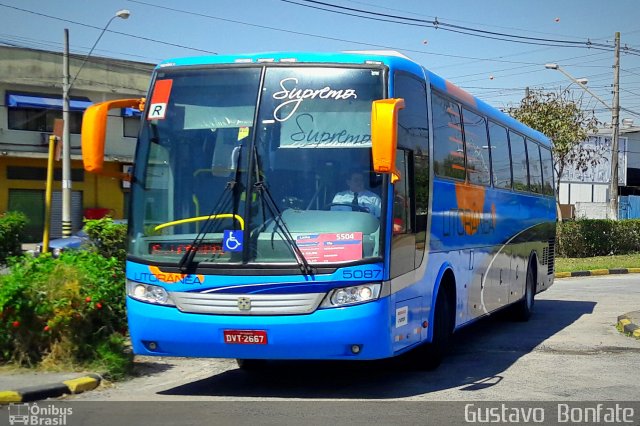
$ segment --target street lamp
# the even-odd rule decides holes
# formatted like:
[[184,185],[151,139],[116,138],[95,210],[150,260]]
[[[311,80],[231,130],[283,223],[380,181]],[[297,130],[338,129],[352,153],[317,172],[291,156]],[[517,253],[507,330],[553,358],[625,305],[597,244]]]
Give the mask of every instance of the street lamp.
[[110,19],[102,30],[100,34],[84,59],[75,75],[69,84],[69,89],[72,87],[75,81],[94,50],[97,45],[111,23],[115,18],[120,18],[125,20],[129,18],[131,13],[126,8],[121,10],[117,11],[115,15],[110,18]]
[[615,59],[614,68],[613,99],[611,106],[586,87],[586,82],[582,84],[581,80],[575,78],[568,73],[557,64],[551,63],[545,64],[545,68],[559,71],[567,77],[573,82],[577,83],[580,87],[611,111],[612,115],[612,132],[611,155],[611,167],[610,196],[610,208],[609,217],[616,221],[618,217],[618,169],[619,123],[619,60],[620,32],[615,33]]
[[72,189],[70,143],[69,112],[70,107],[69,92],[79,74],[88,60],[93,51],[111,23],[115,18],[128,19],[131,11],[124,9],[118,11],[109,20],[102,30],[99,36],[82,62],[72,81],[69,81],[70,76],[69,69],[69,33],[68,29],[64,29],[63,81],[63,114],[62,155],[62,234],[63,238],[71,237],[72,229],[71,200]]
[[589,80],[585,78],[580,78],[576,79],[557,64],[553,63],[549,63],[544,65],[546,69],[548,69],[560,71],[562,73],[567,77],[574,83],[578,84],[581,88],[587,92],[597,100],[603,104],[609,111],[612,108],[603,100],[586,86]]

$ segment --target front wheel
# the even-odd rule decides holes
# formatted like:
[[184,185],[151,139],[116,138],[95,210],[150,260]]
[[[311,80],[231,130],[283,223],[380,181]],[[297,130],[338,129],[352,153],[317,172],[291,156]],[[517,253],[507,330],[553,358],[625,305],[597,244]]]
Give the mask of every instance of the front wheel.
[[410,360],[410,364],[413,368],[430,371],[435,369],[440,365],[450,346],[453,329],[453,318],[452,311],[454,308],[449,301],[448,291],[445,287],[441,287],[438,292],[434,314],[433,329],[433,337],[431,343],[424,344],[412,350],[408,355]]

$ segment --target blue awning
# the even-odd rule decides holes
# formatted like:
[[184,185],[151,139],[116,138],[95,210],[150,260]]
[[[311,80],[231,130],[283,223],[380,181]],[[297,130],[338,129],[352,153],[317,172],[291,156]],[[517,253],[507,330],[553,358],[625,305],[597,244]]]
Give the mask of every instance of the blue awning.
[[122,108],[121,111],[121,116],[126,117],[140,117],[142,113],[141,112],[138,108]]
[[[25,94],[7,93],[6,98],[6,104],[8,107],[21,108],[55,109],[62,109],[62,97],[44,96],[40,96]],[[79,98],[77,97],[70,100],[70,111],[83,111],[94,103],[87,98]]]

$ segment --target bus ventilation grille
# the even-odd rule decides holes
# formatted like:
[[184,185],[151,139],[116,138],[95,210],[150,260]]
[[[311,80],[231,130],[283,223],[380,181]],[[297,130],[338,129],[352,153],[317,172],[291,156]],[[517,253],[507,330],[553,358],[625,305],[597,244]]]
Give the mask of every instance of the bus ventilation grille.
[[547,265],[548,270],[547,272],[549,276],[554,272],[555,256],[555,239],[550,239],[548,242],[548,247],[543,248],[542,263]]

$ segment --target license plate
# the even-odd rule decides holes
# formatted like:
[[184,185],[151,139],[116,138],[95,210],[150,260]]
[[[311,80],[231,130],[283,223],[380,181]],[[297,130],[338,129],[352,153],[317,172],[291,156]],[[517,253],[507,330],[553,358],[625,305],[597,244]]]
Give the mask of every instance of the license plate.
[[226,344],[267,344],[267,332],[263,330],[224,330],[224,340]]

